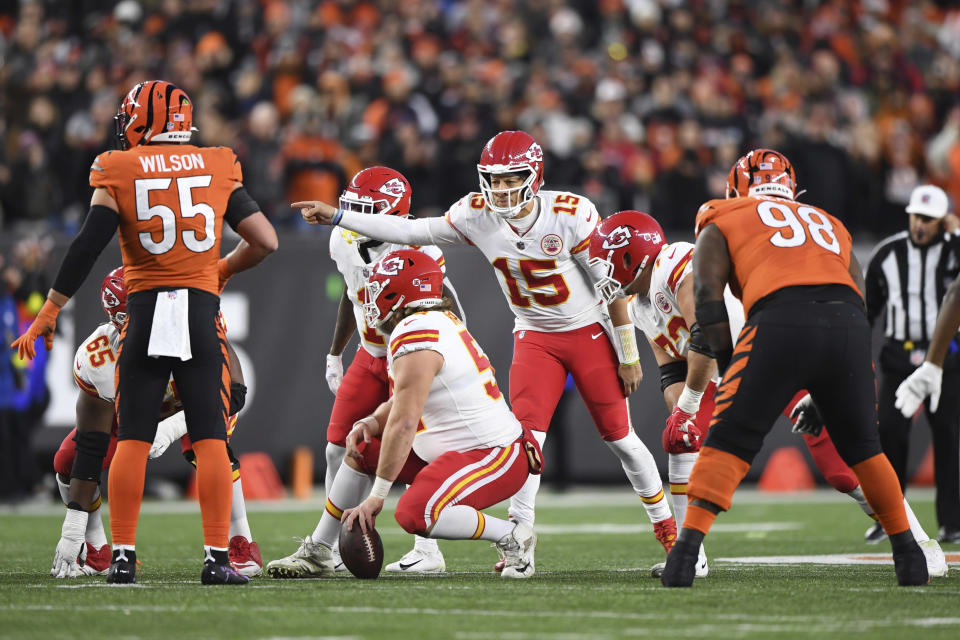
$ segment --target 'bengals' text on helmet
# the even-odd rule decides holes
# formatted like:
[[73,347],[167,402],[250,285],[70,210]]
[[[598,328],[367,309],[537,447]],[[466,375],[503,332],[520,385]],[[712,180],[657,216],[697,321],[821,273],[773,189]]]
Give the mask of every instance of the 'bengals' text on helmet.
[[794,200],[797,187],[796,173],[790,161],[781,153],[772,149],[760,148],[749,152],[738,160],[729,171],[726,186],[726,198],[768,195]]
[[602,271],[600,278],[595,284],[597,291],[608,304],[623,294],[623,289],[629,285],[638,277],[645,266],[655,259],[666,242],[662,228],[653,217],[640,211],[628,210],[616,213],[601,221],[591,233],[589,247],[590,256],[589,266]]
[[168,82],[158,80],[143,82],[133,87],[123,100],[115,117],[115,133],[122,150],[152,142],[186,142],[190,140],[193,130],[193,105],[186,93],[174,85]]
[[[528,134],[522,131],[504,131],[491,138],[484,147],[478,166],[480,189],[487,207],[496,214],[507,219],[515,218],[527,204],[531,202],[539,191],[544,179],[543,152],[539,144]],[[507,189],[493,189],[491,176],[518,172],[524,181],[518,186]],[[506,206],[497,205],[495,196],[506,194]],[[513,193],[517,193],[517,203],[511,205]]]

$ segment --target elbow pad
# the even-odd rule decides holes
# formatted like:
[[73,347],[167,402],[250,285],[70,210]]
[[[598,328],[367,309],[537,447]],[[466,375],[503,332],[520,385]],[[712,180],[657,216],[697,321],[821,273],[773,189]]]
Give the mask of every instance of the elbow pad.
[[690,339],[688,347],[691,350],[695,352],[714,359],[714,355],[707,340],[702,331],[698,322],[694,322],[690,329]]
[[661,390],[662,391],[666,390],[669,386],[678,382],[685,382],[687,374],[687,361],[674,361],[659,365]]

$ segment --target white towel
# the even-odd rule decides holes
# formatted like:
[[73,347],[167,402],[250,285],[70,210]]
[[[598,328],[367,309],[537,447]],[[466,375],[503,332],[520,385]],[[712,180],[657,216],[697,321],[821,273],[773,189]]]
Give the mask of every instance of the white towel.
[[150,338],[148,346],[148,355],[152,357],[159,357],[163,356],[176,357],[184,361],[190,360],[192,356],[190,341],[188,314],[188,289],[179,289],[178,290],[158,292]]

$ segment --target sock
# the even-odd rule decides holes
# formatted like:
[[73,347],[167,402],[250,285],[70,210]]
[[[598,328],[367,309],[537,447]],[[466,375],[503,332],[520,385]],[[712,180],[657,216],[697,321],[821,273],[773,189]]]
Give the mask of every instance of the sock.
[[112,563],[121,560],[135,564],[136,564],[136,554],[134,545],[114,544],[112,548]]
[[674,513],[677,523],[681,525],[684,520],[688,503],[687,490],[690,473],[697,458],[698,453],[682,453],[678,454],[668,454],[668,477],[671,499],[674,509]]
[[605,443],[616,454],[633,489],[639,495],[651,522],[659,522],[672,516],[664,494],[661,480],[653,456],[635,433],[631,431],[627,436],[619,440]]
[[924,542],[930,539],[920,524],[905,497],[904,500],[904,509],[909,525],[910,529],[913,534],[915,541],[918,543]]
[[232,497],[232,469],[224,439],[207,438],[193,443],[193,449],[196,456],[197,470],[197,483],[203,529],[204,544],[214,549],[227,549],[229,542],[229,532],[231,519]]
[[870,505],[889,537],[911,528],[904,508],[904,501],[899,481],[886,456],[880,453],[857,464],[852,467],[859,480],[862,489]]
[[509,521],[485,515],[481,512],[468,505],[454,505],[443,509],[430,531],[431,538],[436,538],[460,540],[467,539],[481,539],[495,542],[512,531],[515,525]]
[[228,556],[228,548],[220,548],[207,545],[204,545],[204,564],[211,563],[221,565],[225,565],[229,563]]
[[325,495],[329,497],[336,475],[342,463],[345,456],[346,448],[330,442],[328,442],[325,451],[326,466],[325,477]]
[[826,429],[817,436],[803,434],[803,438],[819,471],[833,488],[842,493],[849,493],[857,488],[858,480],[856,476],[839,454]]
[[85,535],[86,542],[90,543],[94,548],[99,549],[108,543],[103,525],[101,511],[102,499],[99,487],[97,487],[91,505],[95,507],[89,511]]
[[229,538],[231,539],[236,536],[241,536],[249,542],[252,542],[252,535],[246,515],[245,502],[242,487],[242,481],[239,474],[232,484],[232,503],[230,519]]
[[[698,459],[692,471],[688,488],[688,500],[703,499],[715,505],[722,511],[729,510],[735,490],[749,469],[750,463],[735,455],[709,446],[704,446],[699,453]],[[690,514],[688,506],[688,519]]]
[[[526,524],[532,528],[535,521],[535,505],[536,497],[541,481],[541,475],[530,474],[518,492],[510,498],[508,512],[510,520]],[[542,448],[546,438],[546,433],[541,431],[530,431]]]
[[873,510],[870,506],[865,497],[862,490],[859,485],[852,490],[845,493],[856,501],[865,514],[871,517],[875,517]]
[[135,543],[137,524],[143,493],[147,458],[151,443],[138,440],[123,440],[118,442],[108,479],[111,534],[115,550],[118,546],[128,546],[132,548]]
[[[704,535],[708,533],[717,515],[702,507],[695,505],[689,505],[685,519],[682,525],[682,531],[693,530]],[[702,542],[702,536],[700,541]]]
[[436,553],[440,551],[436,540],[418,535],[415,535],[414,548],[415,549],[425,553]]
[[312,542],[322,544],[329,547],[333,547],[339,537],[340,521],[344,509],[355,507],[367,496],[373,484],[372,477],[343,463],[340,468],[332,485],[329,490],[324,512],[310,538]]

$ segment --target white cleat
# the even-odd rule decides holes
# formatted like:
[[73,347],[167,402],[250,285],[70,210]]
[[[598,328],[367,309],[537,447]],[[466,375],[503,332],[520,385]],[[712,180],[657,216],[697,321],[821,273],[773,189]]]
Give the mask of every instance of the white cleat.
[[331,557],[334,568],[335,573],[346,572],[347,569],[341,558],[338,545],[331,548]]
[[267,566],[267,573],[270,577],[280,579],[290,579],[324,577],[334,575],[335,571],[330,548],[324,545],[312,542],[309,536],[301,541],[300,546],[297,551],[287,557],[271,561]]
[[928,571],[930,578],[946,577],[948,573],[948,566],[943,552],[938,542],[932,538],[928,540],[918,543],[926,559]]
[[441,573],[445,572],[445,561],[442,553],[438,550],[422,550],[414,547],[399,560],[390,564],[385,567],[386,572],[414,574],[426,574]]
[[[703,545],[701,545],[695,571],[695,578],[705,578],[709,573],[709,568],[706,554]],[[662,575],[665,567],[665,562],[660,562],[652,566],[650,573],[651,577],[659,579]]]
[[536,535],[531,527],[522,523],[517,523],[512,531],[499,540],[495,545],[504,562],[504,567],[501,573],[501,578],[522,579],[530,578],[535,572],[534,553],[537,540]]

